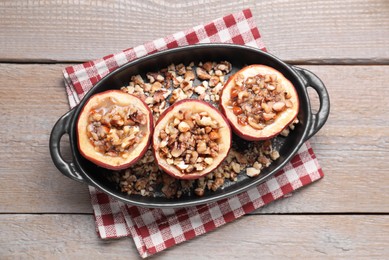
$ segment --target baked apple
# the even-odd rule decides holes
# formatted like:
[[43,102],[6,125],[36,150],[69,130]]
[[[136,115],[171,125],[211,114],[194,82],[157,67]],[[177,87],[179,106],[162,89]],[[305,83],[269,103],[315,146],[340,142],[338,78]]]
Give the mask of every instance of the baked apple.
[[270,139],[278,134],[292,122],[297,117],[299,106],[299,102],[297,93],[291,82],[287,79],[278,71],[273,68],[263,65],[256,64],[245,67],[230,77],[222,90],[220,101],[220,109],[226,117],[235,133],[240,137],[246,140],[254,141]]
[[155,159],[161,169],[172,176],[179,179],[197,179],[207,174],[219,166],[219,165],[226,157],[231,146],[231,129],[225,117],[215,108],[211,105],[203,101],[192,99],[185,99],[175,103],[162,113],[155,126],[152,140]]
[[82,156],[99,166],[109,169],[118,170],[126,168],[133,164],[143,156],[149,146],[152,133],[152,113],[146,104],[138,98],[127,93],[117,90],[109,90],[92,96],[85,104],[79,116],[77,123],[78,148]]

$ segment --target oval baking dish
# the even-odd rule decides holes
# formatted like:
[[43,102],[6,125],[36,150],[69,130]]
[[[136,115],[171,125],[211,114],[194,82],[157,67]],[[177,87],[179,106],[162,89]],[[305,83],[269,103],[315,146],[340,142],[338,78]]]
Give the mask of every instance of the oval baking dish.
[[[292,159],[304,142],[313,136],[324,124],[329,116],[330,104],[328,93],[322,81],[314,74],[308,70],[289,65],[272,55],[257,49],[245,46],[230,44],[199,44],[176,48],[155,53],[133,61],[112,72],[96,84],[81,101],[79,105],[62,116],[53,127],[50,138],[50,152],[54,163],[61,173],[72,179],[95,187],[105,193],[125,203],[145,207],[187,207],[216,201],[242,192],[265,181],[283,167],[286,163]],[[299,99],[299,111],[298,116],[299,122],[287,137],[276,137],[279,150],[280,157],[262,171],[260,175],[252,178],[245,176],[241,177],[235,182],[227,184],[213,192],[206,192],[202,197],[192,196],[184,196],[178,199],[168,199],[161,195],[150,197],[145,197],[138,195],[129,195],[120,191],[117,186],[105,177],[109,170],[97,166],[83,157],[77,147],[77,120],[87,100],[93,95],[111,89],[118,89],[128,84],[131,76],[139,74],[144,75],[148,72],[157,71],[172,64],[211,61],[225,61],[232,62],[232,74],[245,66],[252,64],[262,64],[272,67],[280,72],[295,86]],[[60,140],[64,134],[69,134],[72,157],[71,162],[66,162],[62,157],[60,151]],[[312,112],[307,89],[311,88],[318,93],[320,104],[317,114]]]

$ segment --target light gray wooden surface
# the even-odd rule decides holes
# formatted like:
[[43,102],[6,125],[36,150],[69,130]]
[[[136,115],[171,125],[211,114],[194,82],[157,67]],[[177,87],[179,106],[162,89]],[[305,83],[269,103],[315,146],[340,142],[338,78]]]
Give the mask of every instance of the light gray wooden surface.
[[389,2],[384,0],[312,1],[308,0],[288,1],[271,0],[261,1],[250,0],[242,1],[234,1],[212,0],[208,1],[192,0],[188,1],[174,0],[170,1],[148,0],[137,1],[133,0],[84,1],[62,0],[39,0],[27,2],[23,1],[4,0],[0,2],[1,32],[0,44],[1,48],[1,59],[9,61],[39,61],[53,62],[65,60],[82,61],[96,58],[167,35],[245,8],[251,8],[257,24],[270,51],[284,60],[306,63],[345,63],[364,62],[387,63],[389,59],[389,40],[387,36],[389,23]]
[[[96,235],[87,187],[63,177],[52,163],[48,149],[49,134],[54,123],[68,108],[61,72],[63,68],[71,64],[103,56],[240,10],[246,7],[250,7],[269,51],[289,62],[311,70],[325,82],[331,97],[331,114],[324,128],[310,141],[325,174],[324,179],[296,192],[292,196],[275,202],[215,231],[170,249],[155,256],[168,259],[176,257],[217,259],[222,258],[353,258],[384,259],[389,257],[389,196],[387,191],[389,182],[389,41],[389,2],[384,0],[360,1],[237,1],[172,1],[85,1],[55,0],[19,1],[5,0],[0,2],[0,134],[0,258],[97,258],[136,258],[138,254],[131,239],[100,241]],[[62,143],[64,156],[69,156],[68,143],[65,139]],[[313,97],[313,105],[317,106],[317,100]]]
[[[389,217],[380,215],[371,216],[355,215],[348,216],[314,215],[262,215],[260,216],[245,216],[231,224],[222,227],[218,230],[166,250],[150,258],[161,259],[288,259],[292,258],[305,259],[383,259],[388,253],[388,239],[387,232]],[[0,225],[2,232],[0,241],[3,246],[1,250],[3,258],[70,259],[135,259],[136,249],[133,243],[128,239],[105,241],[99,240],[94,234],[94,224],[90,216],[73,214],[69,215],[26,215],[20,214],[15,216],[11,215],[0,215]]]

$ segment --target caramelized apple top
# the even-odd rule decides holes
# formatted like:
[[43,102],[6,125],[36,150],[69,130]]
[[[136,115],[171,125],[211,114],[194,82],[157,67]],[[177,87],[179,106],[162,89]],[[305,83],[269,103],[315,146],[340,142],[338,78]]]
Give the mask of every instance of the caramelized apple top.
[[175,103],[166,110],[161,115],[154,129],[153,139],[153,144],[154,154],[159,167],[172,176],[181,179],[197,179],[207,174],[218,167],[221,162],[225,159],[231,146],[231,132],[229,124],[221,113],[213,106],[203,101],[191,99],[185,99]]
[[291,124],[295,119],[298,113],[299,105],[298,95],[292,83],[281,73],[275,69],[265,65],[255,64],[245,67],[230,77],[228,81],[223,88],[220,100],[220,108],[228,120],[235,133],[240,137],[246,140],[252,141],[267,140],[277,135]]
[[141,158],[149,146],[153,123],[151,111],[143,101],[136,97],[123,92],[119,90],[110,90],[93,95],[84,106],[79,116],[77,123],[77,129],[78,145],[80,153],[87,159],[99,166],[109,169],[118,170],[129,167]]
[[159,135],[161,141],[158,148],[159,155],[163,158],[165,158],[168,164],[173,166],[183,173],[189,174],[190,173],[202,171],[213,163],[213,159],[219,155],[219,147],[218,143],[220,138],[218,122],[211,117],[209,113],[205,111],[201,112],[193,112],[190,110],[181,109],[171,117],[165,128],[160,130]]
[[253,128],[261,130],[266,126],[274,122],[278,115],[282,113],[285,109],[294,107],[290,99],[291,95],[284,87],[281,83],[276,74],[259,74],[245,78],[244,74],[240,73],[234,79],[234,86],[231,88],[230,93],[231,98],[228,104],[232,107],[233,112],[237,118],[237,122],[241,125],[245,125],[249,124]]

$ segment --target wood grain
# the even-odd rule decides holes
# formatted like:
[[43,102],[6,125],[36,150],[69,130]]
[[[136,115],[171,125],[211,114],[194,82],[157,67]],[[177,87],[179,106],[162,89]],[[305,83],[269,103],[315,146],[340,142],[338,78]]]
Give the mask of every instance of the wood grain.
[[[0,64],[0,108],[2,112],[0,119],[0,171],[1,175],[0,190],[0,197],[5,198],[0,205],[0,212],[51,212],[50,208],[55,211],[66,212],[73,212],[77,210],[90,212],[91,210],[86,186],[75,182],[62,176],[55,167],[51,159],[48,147],[50,131],[58,118],[68,110],[68,105],[61,75],[64,65],[16,65]],[[70,158],[69,149],[65,149],[66,158]],[[78,205],[74,207],[70,205]]]
[[[317,74],[325,83],[330,94],[332,107],[329,119],[324,128],[310,141],[325,173],[325,178],[316,183],[297,192],[293,196],[274,203],[256,212],[261,214],[272,213],[337,212],[376,212],[389,213],[389,195],[387,191],[389,176],[386,171],[389,167],[389,106],[389,90],[386,86],[388,81],[389,66],[303,66]],[[52,163],[48,149],[49,134],[56,120],[69,109],[62,80],[61,71],[67,64],[49,65],[30,65],[0,64],[0,108],[2,112],[0,134],[0,195],[2,199],[0,206],[0,212],[17,213],[53,212],[58,213],[90,213],[91,209],[87,186],[70,180],[59,173]],[[64,156],[70,158],[68,142],[63,141]],[[312,106],[318,106],[317,101],[312,94]]]
[[[297,191],[291,196],[277,201],[212,232],[160,253],[155,259],[290,259],[389,259],[389,196],[387,189],[389,182],[389,87],[389,0],[350,0],[340,1],[306,0],[290,1],[268,0],[264,1],[136,0],[44,0],[24,1],[2,0],[0,4],[0,177],[0,259],[7,259],[141,259],[131,239],[103,241],[97,237],[87,186],[68,179],[57,170],[51,160],[48,145],[50,132],[57,119],[69,110],[61,72],[68,64],[98,58],[247,8],[251,9],[264,41],[270,52],[293,64],[299,64],[317,74],[327,86],[331,100],[331,114],[324,128],[310,140],[312,146],[325,174],[324,179]],[[61,139],[62,155],[68,160],[72,160],[67,136]],[[314,91],[310,90],[312,105],[316,111],[320,104]]]
[[[156,255],[157,259],[180,259],[184,256],[188,259],[288,259],[292,258],[307,259],[385,259],[389,254],[389,250],[387,246],[389,242],[389,216],[331,216],[322,215],[312,216],[308,215],[286,216],[246,216],[217,230],[174,247]],[[0,227],[2,231],[0,237],[0,255],[4,259],[26,258],[53,259],[67,258],[76,259],[124,259],[140,259],[133,242],[131,238],[118,240],[104,241],[100,240],[95,233],[93,217],[89,215],[0,215]],[[367,241],[366,238],[374,238]]]
[[[325,173],[325,177],[317,183],[300,192],[296,192],[292,197],[281,200],[259,211],[263,213],[268,212],[288,212],[289,210],[307,212],[316,212],[322,209],[326,212],[336,211],[343,212],[365,212],[368,207],[370,212],[389,212],[389,197],[386,190],[389,183],[388,169],[389,147],[389,90],[387,86],[389,66],[304,66],[308,69],[316,73],[325,83],[330,95],[331,103],[331,110],[329,118],[322,130],[310,140],[312,146]],[[311,106],[318,106],[315,100]]]
[[389,64],[389,58],[389,14],[389,2],[384,0],[370,0],[324,1],[320,0],[280,1],[276,0],[260,1],[249,0],[245,1],[231,1],[227,4],[222,0],[201,1],[197,0],[186,1],[126,0],[95,1],[51,0],[30,1],[27,5],[24,1],[5,0],[0,2],[0,61],[31,62],[85,61],[123,50],[163,36],[195,26],[246,8],[251,8],[255,20],[259,27],[265,42],[271,52],[283,59],[295,63],[374,63]]

